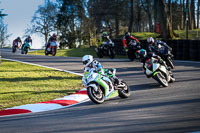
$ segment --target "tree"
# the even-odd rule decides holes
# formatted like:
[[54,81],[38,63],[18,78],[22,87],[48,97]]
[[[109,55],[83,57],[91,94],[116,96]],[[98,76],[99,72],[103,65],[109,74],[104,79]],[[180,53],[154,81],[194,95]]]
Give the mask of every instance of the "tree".
[[10,36],[8,33],[7,29],[7,25],[4,24],[3,19],[4,18],[0,18],[0,45],[2,49],[5,45],[5,42]]
[[200,0],[198,0],[197,11],[197,30],[199,28],[199,24],[200,14]]
[[67,46],[70,48],[75,47],[75,43],[78,38],[77,33],[76,31],[81,28],[82,23],[83,25],[83,21],[85,18],[85,10],[83,4],[84,4],[84,0],[67,0],[69,1],[63,0],[57,0],[59,4],[59,14],[57,15],[57,19],[58,31],[60,34],[61,47],[63,47],[63,48]]
[[55,31],[56,27],[55,23],[56,23],[57,8],[56,4],[53,3],[48,0],[49,1],[46,1],[45,5],[42,6],[42,5],[38,7],[38,8],[35,13],[31,21],[32,25],[32,27],[27,29],[26,32],[27,33],[33,34],[36,33],[42,34],[44,37],[45,42],[47,42],[49,34],[54,31]]

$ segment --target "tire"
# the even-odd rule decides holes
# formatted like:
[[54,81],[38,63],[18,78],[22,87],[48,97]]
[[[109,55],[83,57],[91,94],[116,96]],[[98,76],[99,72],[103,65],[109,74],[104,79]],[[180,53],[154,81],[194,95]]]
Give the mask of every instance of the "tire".
[[103,55],[99,52],[97,52],[97,56],[100,58],[103,58]]
[[109,50],[109,56],[112,60],[115,56],[115,54],[113,50]]
[[56,49],[55,52],[52,53],[52,56],[55,56],[56,54]]
[[168,82],[165,77],[165,76],[162,75],[161,72],[157,72],[157,74],[153,77],[158,83],[164,87],[167,87],[168,86]]
[[121,98],[128,98],[130,95],[130,89],[128,85],[125,83],[127,82],[121,81],[120,84],[125,84],[125,88],[121,89],[118,90],[119,96]]
[[24,54],[27,54],[28,52],[28,48],[25,48],[24,50]]
[[169,66],[173,69],[174,69],[174,65],[171,57],[167,57],[167,65]]
[[98,90],[96,93],[93,87],[89,86],[88,88],[87,86],[87,93],[91,101],[97,104],[100,104],[104,102],[104,97],[105,97],[103,92],[98,86]]
[[170,74],[170,79],[169,83],[171,83],[175,82],[175,78],[173,74]]
[[127,56],[128,54],[128,59],[129,57],[130,61],[134,61],[134,59],[133,52],[129,51],[128,50]]
[[13,47],[12,50],[13,53],[17,52],[16,51],[16,47]]
[[45,55],[48,56],[48,54],[49,54],[47,50],[45,50]]

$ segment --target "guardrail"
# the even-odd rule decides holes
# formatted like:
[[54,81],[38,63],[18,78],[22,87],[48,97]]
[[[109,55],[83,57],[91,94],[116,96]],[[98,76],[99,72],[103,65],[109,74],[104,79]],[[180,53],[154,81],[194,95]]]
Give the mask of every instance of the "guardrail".
[[[200,40],[162,40],[165,42],[173,49],[172,52],[174,56],[174,59],[183,60],[189,60],[200,61]],[[121,39],[113,39],[113,41],[115,44],[115,51],[117,55],[126,55],[126,54],[123,47],[123,43]],[[141,44],[145,44],[146,42],[146,40],[140,40]]]

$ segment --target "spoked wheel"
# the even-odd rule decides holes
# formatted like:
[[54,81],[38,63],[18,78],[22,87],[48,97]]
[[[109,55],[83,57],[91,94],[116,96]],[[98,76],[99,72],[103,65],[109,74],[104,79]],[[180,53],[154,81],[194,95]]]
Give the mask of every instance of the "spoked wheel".
[[159,82],[158,83],[164,87],[167,87],[168,85],[168,81],[167,81],[165,76],[160,73],[162,72],[157,72],[157,73],[154,77],[155,80]]
[[128,85],[127,86],[126,82],[122,81],[121,80],[120,85],[117,86],[121,87],[120,86],[124,87],[118,90],[119,94],[119,97],[124,98],[128,98],[130,95],[130,89]]
[[89,97],[91,100],[92,101],[97,104],[100,104],[104,102],[104,94],[102,90],[98,87],[98,89],[96,92],[95,89],[93,87],[89,86],[87,89],[87,93]]

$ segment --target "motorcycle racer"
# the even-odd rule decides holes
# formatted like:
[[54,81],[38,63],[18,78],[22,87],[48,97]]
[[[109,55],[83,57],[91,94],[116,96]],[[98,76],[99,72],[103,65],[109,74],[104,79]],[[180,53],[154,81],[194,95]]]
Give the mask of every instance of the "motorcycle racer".
[[32,40],[30,36],[29,36],[24,40],[24,44],[22,46],[22,51],[24,48],[25,44],[31,45],[29,44],[30,42],[32,46]]
[[123,41],[124,47],[127,48],[131,40],[134,40],[132,41],[136,44],[135,45],[140,42],[139,41],[139,40],[132,36],[131,36],[129,32],[127,32],[124,34]]
[[115,85],[118,85],[119,84],[119,80],[115,75],[113,72],[116,70],[114,69],[103,69],[102,65],[101,64],[101,63],[96,60],[94,60],[92,55],[85,55],[82,57],[82,61],[84,66],[84,73],[87,72],[89,72],[90,69],[93,69],[98,73],[105,76],[108,76]]
[[136,53],[139,58],[141,63],[142,63],[143,67],[144,73],[147,77],[148,78],[150,77],[146,75],[146,73],[145,62],[149,59],[151,59],[153,57],[159,60],[157,61],[162,65],[164,65],[169,71],[169,69],[166,64],[165,61],[162,60],[161,57],[151,52],[148,52],[144,49],[140,49],[142,50],[138,50]]
[[[21,39],[22,38],[18,37],[14,40],[13,41],[13,47],[16,46],[17,48],[21,47],[22,43]],[[20,42],[20,47],[19,45]]]
[[163,47],[164,48],[162,52],[163,54],[167,52],[168,50],[172,50],[172,48],[168,46],[165,42],[158,40],[154,40],[154,38],[153,37],[149,37],[147,40],[148,45],[147,50],[150,52],[156,52],[156,54],[160,53],[161,51],[160,52],[161,49],[159,48]]
[[51,42],[56,42],[57,40],[57,35],[55,33],[49,38],[48,43],[47,41],[45,48],[46,46],[46,51],[47,49],[51,44]]

